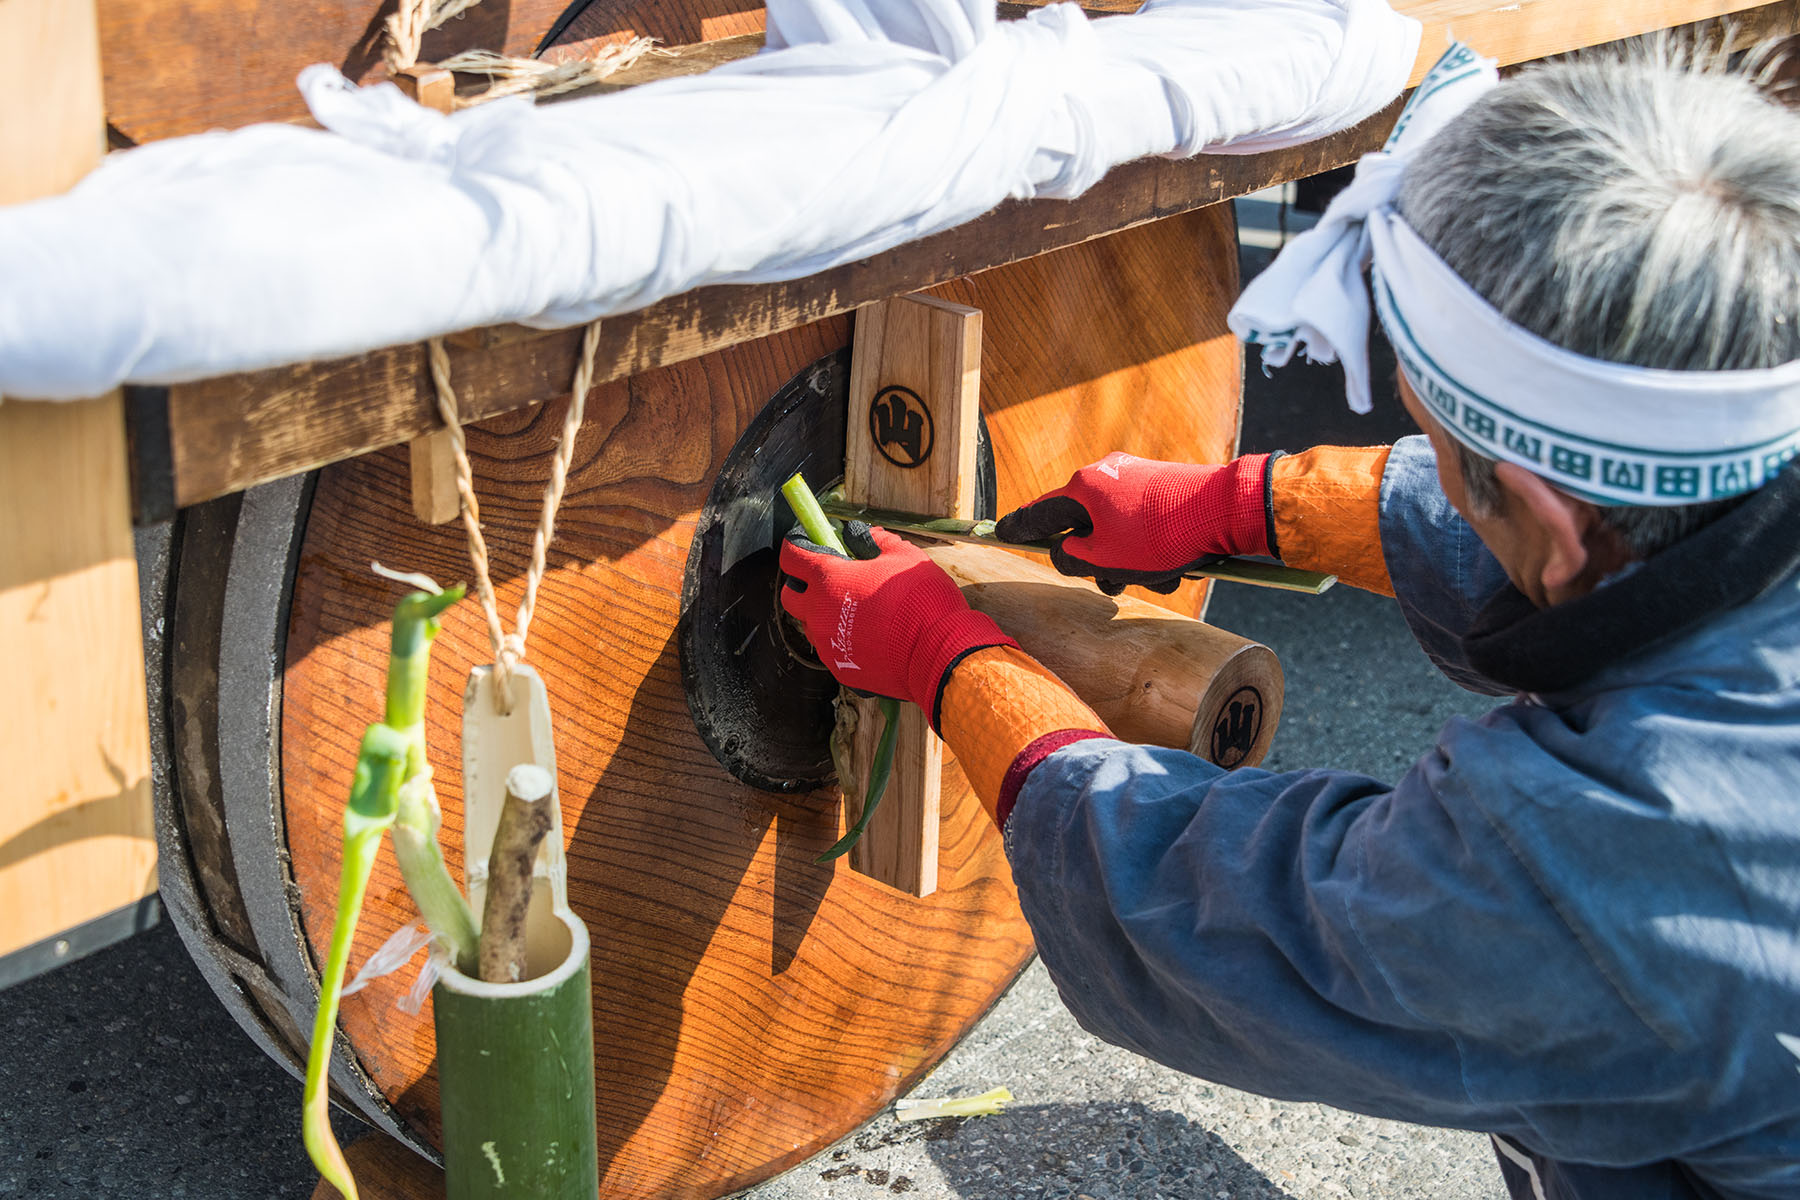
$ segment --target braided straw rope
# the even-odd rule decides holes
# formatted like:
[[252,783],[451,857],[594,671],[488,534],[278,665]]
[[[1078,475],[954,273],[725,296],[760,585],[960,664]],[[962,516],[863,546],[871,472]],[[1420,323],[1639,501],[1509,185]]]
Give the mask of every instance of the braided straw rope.
[[474,6],[480,0],[442,0],[438,3],[428,0],[400,0],[397,9],[385,22],[386,39],[382,55],[391,75],[416,64],[424,34]]
[[[514,633],[505,632],[492,583],[490,565],[448,355],[442,337],[428,340],[427,349],[437,408],[449,435],[456,472],[456,483],[478,598],[484,613],[494,660],[495,705],[503,715],[512,711],[511,683],[514,669],[525,658],[527,637],[566,481],[593,376],[600,326],[596,321],[587,327],[571,388],[571,396],[544,493],[541,518],[535,532],[523,596],[516,612]],[[604,47],[589,59],[560,66],[480,51],[467,52],[441,64],[446,69],[485,74],[498,82],[479,95],[456,101],[460,107],[527,91],[548,96],[592,83],[637,60],[651,48],[652,40],[640,38],[624,45]],[[471,7],[480,0],[403,0],[387,21],[383,58],[391,75],[416,65],[423,35]]]
[[[489,87],[475,95],[455,97],[454,106],[462,109],[511,95],[531,94],[540,99],[588,87],[635,63],[653,48],[656,39],[637,37],[621,44],[601,46],[587,57],[557,64],[484,50],[463,51],[437,65],[454,73],[485,75],[492,81]],[[384,62],[391,76],[416,65],[424,34],[473,7],[481,0],[401,0],[397,9],[385,22]]]
[[451,381],[449,359],[441,337],[426,343],[438,410],[449,432],[456,469],[456,482],[478,597],[485,615],[495,664],[494,691],[496,706],[503,715],[512,711],[511,680],[515,666],[525,658],[527,637],[554,530],[577,435],[584,418],[586,398],[591,386],[601,324],[597,321],[587,326],[571,388],[571,395],[543,497],[540,520],[534,534],[524,593],[514,617],[515,632],[505,633],[491,579],[487,547],[480,526],[479,511],[458,403]]

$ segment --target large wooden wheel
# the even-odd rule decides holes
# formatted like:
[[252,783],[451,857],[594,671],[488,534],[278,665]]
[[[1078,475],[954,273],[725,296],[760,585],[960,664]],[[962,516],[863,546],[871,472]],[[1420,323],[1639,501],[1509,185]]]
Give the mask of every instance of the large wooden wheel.
[[[858,1125],[929,1069],[1001,994],[1032,950],[997,839],[954,765],[947,766],[939,892],[921,901],[813,860],[840,832],[836,791],[782,797],[737,783],[708,753],[688,714],[674,640],[689,546],[719,464],[768,399],[796,374],[847,343],[851,323],[837,318],[597,389],[590,398],[530,639],[529,659],[546,678],[555,714],[572,905],[593,930],[599,1136],[605,1197],[717,1197],[793,1165]],[[939,293],[984,310],[983,398],[1003,508],[1027,499],[1107,449],[1217,461],[1235,448],[1241,360],[1222,318],[1236,291],[1234,223],[1223,205],[952,283]],[[459,526],[423,527],[411,518],[403,449],[327,467],[303,510],[269,735],[283,892],[291,901],[300,958],[321,955],[335,907],[340,819],[361,730],[377,708],[393,588],[368,572],[371,559],[455,581],[468,572]],[[424,1147],[438,1137],[430,1010],[410,1016],[394,1007],[410,979],[397,974],[345,1000],[341,1027],[372,1093],[358,1103],[398,1134]],[[561,404],[475,426],[468,435],[503,612],[516,605]],[[488,654],[477,606],[466,602],[447,619],[434,674],[431,741],[449,848],[460,845],[459,696],[468,669]],[[383,856],[371,886],[354,957],[360,960],[414,915],[391,856]],[[187,827],[204,832],[213,743],[180,737]],[[233,620],[181,595],[177,623],[220,627],[219,663],[256,648],[231,645]],[[272,1009],[308,1010],[312,997],[251,998],[265,1028]],[[220,972],[243,985],[241,931]],[[1204,593],[1193,585],[1163,602],[1196,613]],[[249,840],[222,831],[237,863],[247,862]],[[212,877],[198,890],[216,895],[236,884]],[[189,544],[182,561],[205,562],[205,546]]]

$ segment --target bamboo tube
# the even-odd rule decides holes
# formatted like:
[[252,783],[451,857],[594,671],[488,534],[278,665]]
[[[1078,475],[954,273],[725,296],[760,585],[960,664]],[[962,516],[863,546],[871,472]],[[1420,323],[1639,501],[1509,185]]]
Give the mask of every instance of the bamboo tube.
[[490,855],[486,895],[479,944],[479,974],[483,980],[496,983],[515,982],[523,978],[526,967],[526,924],[539,845],[553,823],[548,801],[554,794],[554,779],[547,770],[533,764],[519,764],[510,770],[505,780],[506,794]]
[[1284,691],[1280,662],[1267,647],[1132,597],[1105,597],[1089,582],[1062,576],[1049,567],[1008,551],[970,544],[931,544],[923,547],[928,556],[955,579],[973,607],[992,616],[1030,654],[1066,682],[1122,740],[1185,749],[1227,768],[1257,764],[1266,753],[1281,714]]
[[534,1200],[594,1200],[598,1193],[594,1059],[588,934],[582,922],[564,908],[556,914],[567,936],[545,964],[533,960],[522,983],[492,983],[472,978],[446,965],[434,992],[447,1200],[530,1197]]

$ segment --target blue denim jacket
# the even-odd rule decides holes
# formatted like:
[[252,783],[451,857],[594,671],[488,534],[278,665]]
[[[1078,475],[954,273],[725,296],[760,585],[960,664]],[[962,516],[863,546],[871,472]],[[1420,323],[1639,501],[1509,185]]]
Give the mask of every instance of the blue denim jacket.
[[[1006,831],[1009,856],[1040,953],[1069,1008],[1093,1034],[1183,1071],[1264,1095],[1500,1135],[1514,1194],[1544,1200],[1775,1199],[1800,1197],[1800,1060],[1777,1035],[1800,1035],[1800,581],[1789,579],[1761,597],[1617,664],[1567,694],[1515,698],[1479,720],[1453,719],[1397,785],[1337,770],[1224,772],[1185,753],[1094,739],[1058,750],[1028,777]],[[1452,679],[1478,690],[1504,691],[1468,666],[1458,639],[1504,575],[1438,489],[1430,448],[1421,437],[1397,444],[1382,485],[1384,555],[1404,614],[1425,651]]]

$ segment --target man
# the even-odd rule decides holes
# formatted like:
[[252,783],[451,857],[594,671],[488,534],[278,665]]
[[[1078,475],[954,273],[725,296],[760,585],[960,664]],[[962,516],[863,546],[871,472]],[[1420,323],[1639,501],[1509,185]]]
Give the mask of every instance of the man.
[[1459,684],[1512,698],[1480,721],[1454,720],[1396,786],[1333,770],[1226,773],[1190,755],[1123,744],[909,545],[882,531],[856,533],[870,561],[846,561],[798,539],[783,547],[784,604],[816,637],[853,648],[842,682],[924,706],[999,825],[1041,955],[1071,1010],[1095,1034],[1187,1072],[1267,1095],[1491,1133],[1510,1193],[1535,1200],[1770,1200],[1800,1197],[1800,469],[1784,469],[1800,439],[1800,120],[1738,76],[1693,67],[1666,53],[1547,66],[1495,87],[1490,66],[1453,50],[1400,121],[1404,132],[1246,294],[1233,318],[1278,363],[1304,342],[1315,358],[1343,357],[1354,404],[1367,383],[1361,265],[1373,257],[1373,298],[1401,363],[1401,396],[1428,438],[1197,467],[1112,455],[1001,521],[1002,537],[1062,535],[1058,566],[1118,585],[1164,585],[1208,554],[1268,554],[1395,596],[1425,652]]

